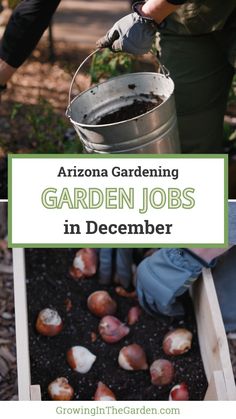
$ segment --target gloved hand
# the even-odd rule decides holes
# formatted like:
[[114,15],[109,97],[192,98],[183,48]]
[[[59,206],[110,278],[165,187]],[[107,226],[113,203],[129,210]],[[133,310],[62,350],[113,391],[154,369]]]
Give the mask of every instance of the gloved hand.
[[107,33],[104,37],[97,41],[97,46],[102,48],[109,47],[112,51],[116,52],[121,51],[132,54],[136,55],[143,54],[147,53],[151,48],[154,40],[157,29],[157,24],[151,19],[140,16],[137,12],[134,12],[128,15],[127,15],[115,23],[111,29]]
[[137,278],[136,289],[139,301],[142,307],[151,314],[159,313],[169,316],[180,316],[184,315],[184,309],[181,303],[176,298],[184,293],[197,278],[204,267],[211,267],[215,265],[214,261],[210,263],[206,262],[199,257],[195,255],[191,251],[182,249],[160,249],[151,256],[143,260],[138,267],[137,272]]
[[133,253],[133,249],[128,248],[126,249],[119,249],[103,248],[99,250],[99,272],[98,270],[99,278],[99,282],[102,284],[109,284],[114,276],[114,282],[118,283],[125,288],[127,288],[131,285],[132,281],[132,273]]

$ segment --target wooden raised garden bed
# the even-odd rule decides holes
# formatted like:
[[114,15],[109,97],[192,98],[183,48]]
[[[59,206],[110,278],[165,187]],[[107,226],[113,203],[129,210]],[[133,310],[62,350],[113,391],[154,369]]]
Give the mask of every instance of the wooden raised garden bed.
[[[53,288],[53,281],[63,284],[63,277],[66,281],[67,292],[66,296],[73,294],[73,290],[81,290],[83,298],[83,284],[75,282],[63,272],[63,267],[67,266],[60,253],[64,251],[66,257],[71,257],[73,250],[59,249],[26,249],[14,249],[13,252],[16,329],[17,356],[19,400],[47,400],[44,379],[36,381],[40,374],[40,362],[46,361],[32,362],[32,351],[34,352],[35,345],[41,345],[41,337],[36,335],[34,330],[35,320],[35,312],[42,308],[43,294],[43,288],[35,302],[30,301],[29,295],[36,284],[36,279],[30,277],[25,259],[29,258],[31,266],[31,273],[35,270],[35,260],[34,251],[43,253],[41,270],[38,274],[39,285],[43,277],[47,278],[44,273],[45,269],[54,269],[52,265],[47,265],[47,254],[56,255],[60,259],[54,264],[59,274],[54,274],[46,280]],[[205,269],[201,279],[196,281],[191,291],[194,307],[196,323],[193,327],[198,333],[199,348],[197,342],[192,350],[192,357],[185,359],[189,368],[194,364],[195,348],[200,359],[199,363],[203,362],[203,383],[200,390],[197,385],[197,378],[194,374],[192,388],[196,387],[196,395],[191,399],[196,400],[202,399],[207,400],[236,400],[236,390],[225,331],[217,298],[211,271]],[[130,338],[141,339],[145,334],[145,322],[147,322],[147,331],[151,329],[153,320],[149,320],[148,315],[144,314],[142,323],[133,328]],[[148,400],[150,393],[155,401],[155,393],[144,379],[143,385],[148,387],[146,392],[140,396],[137,394],[136,400]],[[90,278],[84,281],[84,293],[89,295],[91,287],[98,287],[96,279]],[[103,351],[106,346],[103,342],[99,342],[99,338],[94,344],[95,352]],[[67,323],[68,329],[65,336],[64,341],[56,340],[60,343],[68,340],[68,346],[70,341],[70,330],[74,331],[71,323]],[[92,400],[93,388],[88,390],[88,399],[85,394],[74,399],[79,400]],[[111,382],[115,375],[121,380],[123,372],[110,371]],[[147,354],[150,358],[155,337],[148,342],[147,347],[149,351]],[[122,390],[120,385],[117,396],[117,400],[133,400],[130,398],[123,398]],[[46,299],[60,290],[51,288],[46,294]],[[87,334],[83,332],[86,341],[92,332],[97,331],[90,328]],[[64,361],[59,359],[59,363],[62,367],[62,377],[67,368],[62,366]],[[90,327],[91,314],[83,321]],[[46,339],[52,339],[43,337],[43,347],[47,353]],[[86,304],[82,302],[78,313],[82,312]],[[109,347],[111,359],[114,349],[113,344]],[[136,375],[142,385],[142,372]],[[196,365],[199,377],[202,369]],[[125,317],[121,310],[119,314],[121,319]],[[96,374],[103,374],[103,370],[98,370]],[[167,400],[165,392],[163,392],[163,400]],[[184,363],[180,359],[181,371]],[[80,378],[77,374],[75,379],[79,382]],[[48,378],[48,384],[52,379],[53,375]],[[106,351],[105,353],[103,362],[106,362]],[[81,383],[87,379],[83,376]],[[140,336],[140,328],[144,329]],[[33,373],[38,368],[39,372]],[[84,322],[80,322],[81,328]],[[199,395],[202,390],[203,396]],[[90,377],[90,382],[94,379]],[[200,346],[201,357],[199,353]]]

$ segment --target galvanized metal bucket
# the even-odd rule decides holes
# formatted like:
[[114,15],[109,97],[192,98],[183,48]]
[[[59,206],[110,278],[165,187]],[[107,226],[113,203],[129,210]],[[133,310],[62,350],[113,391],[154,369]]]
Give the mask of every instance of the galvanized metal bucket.
[[[79,136],[83,144],[85,152],[90,153],[155,153],[159,154],[170,153],[179,153],[180,149],[175,106],[174,95],[174,84],[164,66],[160,65],[162,73],[148,72],[143,72],[127,74],[112,78],[102,83],[96,85],[81,93],[71,100],[72,88],[77,75],[84,64],[88,59],[98,51],[97,49],[85,59],[77,70],[72,80],[69,92],[69,99],[66,114],[70,120]],[[133,103],[140,95],[147,100],[152,100],[153,95],[157,95],[163,98],[163,102],[149,111],[137,117],[119,122],[108,124],[98,125],[97,123],[101,118]]]

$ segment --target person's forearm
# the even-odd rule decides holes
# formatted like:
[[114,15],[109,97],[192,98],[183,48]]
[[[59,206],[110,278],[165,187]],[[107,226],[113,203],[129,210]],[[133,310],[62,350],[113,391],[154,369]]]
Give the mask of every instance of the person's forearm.
[[10,18],[3,35],[0,45],[0,59],[11,67],[16,68],[20,67],[24,61],[28,58],[40,39],[43,33],[49,24],[54,13],[61,0],[22,0],[14,10]]
[[211,248],[207,249],[201,248],[197,248],[189,249],[190,251],[194,253],[198,256],[204,260],[209,263],[215,258],[220,256],[229,250],[229,249],[234,246],[231,245],[226,248]]
[[179,4],[171,4],[173,3],[166,1],[168,0],[148,0],[140,9],[141,12],[143,16],[150,17],[158,23],[160,23],[168,16],[172,13],[175,12],[184,1],[182,1],[176,2]]

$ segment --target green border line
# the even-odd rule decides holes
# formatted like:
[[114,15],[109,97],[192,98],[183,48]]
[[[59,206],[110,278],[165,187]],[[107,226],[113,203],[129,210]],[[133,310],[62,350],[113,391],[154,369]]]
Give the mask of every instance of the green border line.
[[183,243],[177,244],[158,244],[160,243],[155,244],[151,243],[151,244],[144,243],[136,244],[108,244],[88,244],[90,243],[82,244],[81,243],[75,244],[76,243],[68,244],[67,243],[61,244],[55,244],[51,243],[41,244],[34,243],[30,244],[31,243],[23,244],[19,243],[17,244],[9,245],[8,248],[78,248],[135,248],[191,248],[225,248],[228,246],[222,243],[218,244],[208,244],[206,245],[197,243],[195,244],[187,244]]
[[12,247],[13,249],[12,238],[12,201],[13,203],[12,194],[12,160],[14,157],[14,155],[10,154],[12,155],[8,155],[8,247],[10,248]]
[[228,162],[228,155],[223,153],[213,154],[180,154],[182,153],[174,154],[119,154],[114,153],[110,154],[8,154],[8,159],[18,158],[20,159],[24,158],[35,159],[48,158],[59,159],[64,158],[68,159],[75,158],[89,159],[93,158],[97,159],[118,158],[125,158],[123,159],[132,158],[155,158],[159,159],[166,158],[174,159],[181,158],[187,159],[196,158],[211,159],[222,158]]
[[[144,154],[112,154],[8,154],[8,241],[9,248],[84,248],[88,247],[95,248],[174,248],[185,247],[192,248],[196,247],[203,248],[222,248],[228,246],[228,155],[224,154]],[[60,159],[104,159],[111,158],[115,159],[125,158],[146,159],[150,158],[163,159],[224,159],[224,243],[214,244],[202,244],[198,243],[194,244],[181,243],[177,244],[165,243],[149,244],[145,243],[133,244],[134,243],[124,244],[121,243],[111,244],[69,243],[57,244],[59,243],[26,243],[12,244],[12,208],[13,204],[12,189],[12,159],[23,159],[25,158],[30,159],[43,159],[47,158]]]

